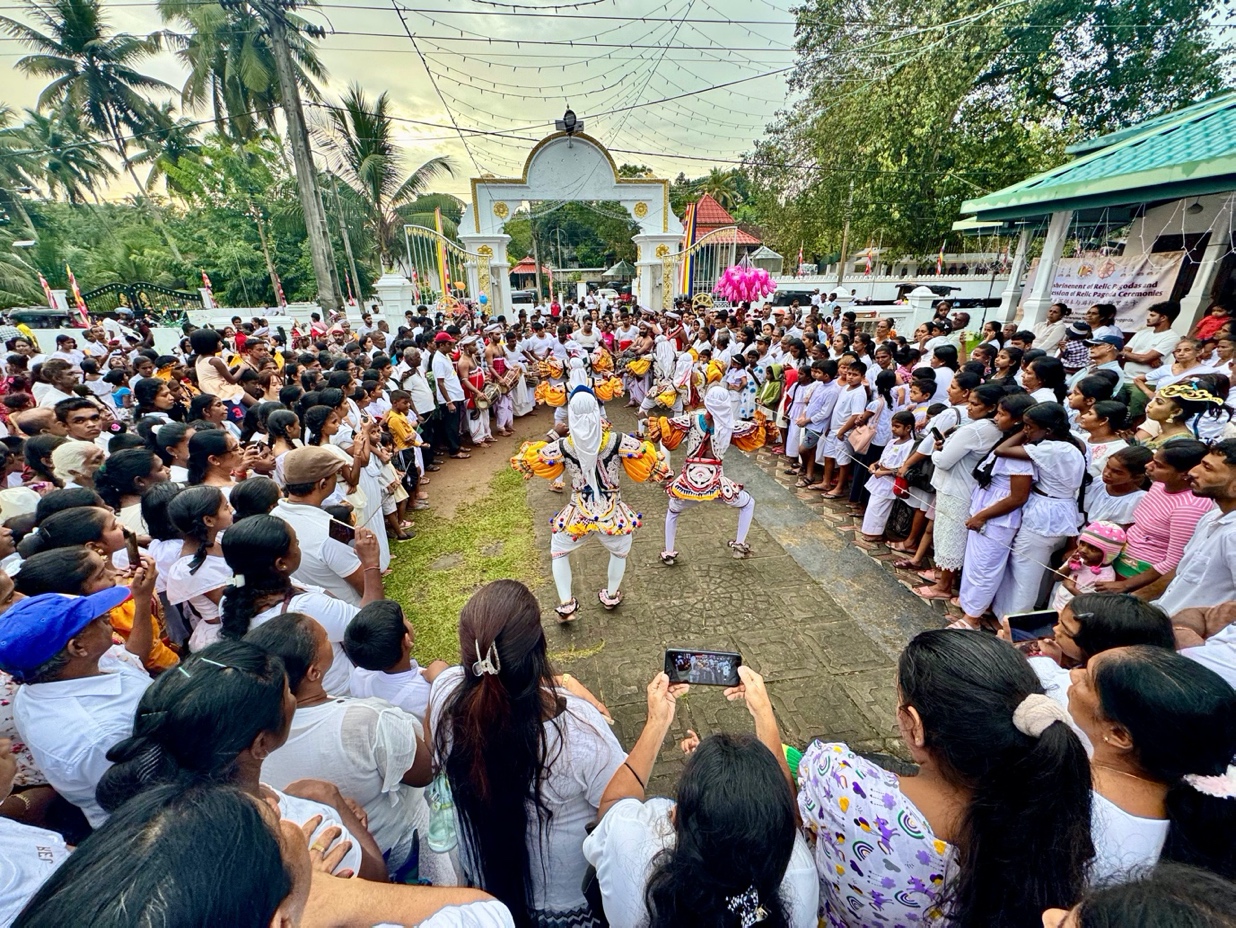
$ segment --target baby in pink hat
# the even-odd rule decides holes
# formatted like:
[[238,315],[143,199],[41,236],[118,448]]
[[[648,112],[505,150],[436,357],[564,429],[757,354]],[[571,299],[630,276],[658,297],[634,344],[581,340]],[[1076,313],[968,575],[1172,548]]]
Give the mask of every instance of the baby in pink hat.
[[1097,583],[1115,579],[1113,563],[1120,554],[1126,542],[1126,533],[1118,524],[1105,521],[1096,521],[1086,526],[1079,536],[1074,554],[1058,572],[1062,578],[1053,591],[1051,608],[1059,611],[1076,596],[1094,591]]

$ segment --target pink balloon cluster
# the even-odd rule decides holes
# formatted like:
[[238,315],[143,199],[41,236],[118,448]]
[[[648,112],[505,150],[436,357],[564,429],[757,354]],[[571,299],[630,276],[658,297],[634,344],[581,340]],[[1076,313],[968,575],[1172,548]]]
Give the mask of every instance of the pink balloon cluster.
[[766,269],[734,265],[729,267],[722,273],[713,290],[714,294],[732,303],[756,301],[772,293],[778,287]]

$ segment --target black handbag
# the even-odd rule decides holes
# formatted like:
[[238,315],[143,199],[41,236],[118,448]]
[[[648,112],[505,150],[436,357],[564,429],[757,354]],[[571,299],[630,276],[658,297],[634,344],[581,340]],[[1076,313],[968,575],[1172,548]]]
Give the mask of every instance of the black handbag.
[[885,535],[897,539],[903,539],[909,536],[913,523],[914,511],[903,499],[894,500],[885,528]]
[[932,480],[935,470],[935,463],[928,457],[917,462],[906,470],[904,477],[909,487],[927,492],[935,492]]

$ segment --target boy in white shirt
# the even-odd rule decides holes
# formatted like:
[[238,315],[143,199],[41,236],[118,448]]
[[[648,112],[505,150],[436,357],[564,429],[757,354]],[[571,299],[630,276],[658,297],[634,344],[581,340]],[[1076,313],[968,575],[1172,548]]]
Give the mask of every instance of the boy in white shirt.
[[450,665],[441,660],[434,661],[426,668],[421,668],[411,654],[415,636],[413,626],[406,620],[399,604],[391,600],[378,600],[361,608],[350,622],[345,632],[343,644],[345,652],[355,666],[350,677],[350,693],[356,697],[378,697],[424,720],[434,677]]

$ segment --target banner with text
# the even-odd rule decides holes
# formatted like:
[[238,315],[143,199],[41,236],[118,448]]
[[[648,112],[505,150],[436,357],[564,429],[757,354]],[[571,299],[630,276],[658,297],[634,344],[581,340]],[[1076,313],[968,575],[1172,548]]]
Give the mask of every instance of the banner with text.
[[1051,300],[1069,305],[1075,316],[1081,316],[1090,305],[1110,302],[1118,308],[1116,323],[1127,336],[1145,325],[1148,308],[1155,303],[1169,299],[1181,267],[1184,255],[1183,250],[1162,253],[1115,256],[1087,256],[1061,259],[1058,263],[1051,289]]

